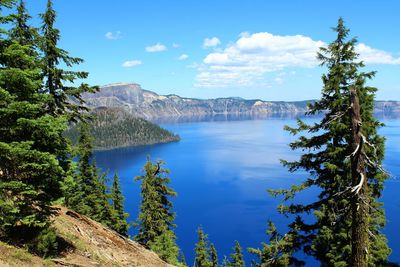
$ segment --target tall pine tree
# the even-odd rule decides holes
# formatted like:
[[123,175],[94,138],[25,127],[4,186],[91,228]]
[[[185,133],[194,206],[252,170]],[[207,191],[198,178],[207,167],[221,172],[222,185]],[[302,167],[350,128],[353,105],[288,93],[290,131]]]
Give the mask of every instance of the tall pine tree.
[[[31,32],[31,28],[26,25],[28,16],[19,9],[19,14],[7,17],[0,15],[0,22],[13,22],[9,34],[3,29],[1,30],[0,45],[0,198],[0,235],[10,238],[20,238],[24,240],[35,239],[49,227],[49,216],[55,211],[51,206],[52,202],[60,197],[62,192],[61,185],[65,172],[62,162],[66,157],[67,146],[62,135],[66,128],[66,119],[62,117],[55,117],[44,110],[49,97],[40,93],[42,86],[39,61],[29,35],[22,34],[18,38],[14,38],[16,32]],[[12,1],[1,1],[0,8],[11,7]],[[22,12],[27,16],[21,20]],[[17,23],[18,19],[24,23]]]
[[245,265],[243,257],[242,249],[239,242],[237,241],[235,241],[234,252],[231,254],[230,259],[230,266],[235,267],[244,267]]
[[211,266],[214,267],[218,267],[218,258],[217,251],[213,243],[210,244],[209,252],[211,260]]
[[208,252],[208,240],[207,235],[206,235],[201,227],[199,227],[197,231],[198,237],[198,241],[195,246],[195,260],[194,267],[209,267],[213,264],[210,260],[210,256]]
[[140,213],[137,219],[136,227],[138,228],[138,234],[134,237],[136,241],[149,248],[155,251],[166,259],[171,263],[177,262],[179,250],[176,244],[176,237],[174,231],[175,226],[174,222],[175,216],[172,203],[169,198],[177,195],[173,188],[167,187],[171,180],[168,176],[169,170],[162,167],[165,163],[162,161],[157,161],[154,165],[149,158],[144,167],[145,175],[135,177],[135,180],[142,181],[141,188],[141,192],[142,200],[140,208]]
[[112,200],[114,216],[113,229],[122,235],[127,236],[127,232],[129,227],[127,220],[128,215],[124,210],[124,197],[121,190],[120,184],[120,180],[117,174],[115,174],[113,180],[113,182],[111,190],[111,200]]
[[[311,177],[299,185],[292,186],[291,190],[274,190],[272,194],[283,194],[285,200],[292,200],[298,192],[314,187],[319,189],[318,201],[307,204],[280,205],[279,209],[282,213],[297,215],[289,226],[290,231],[281,238],[287,241],[285,245],[294,248],[302,248],[306,254],[313,256],[325,266],[381,266],[385,264],[390,250],[387,245],[386,237],[381,233],[385,220],[382,204],[378,202],[383,187],[383,183],[387,176],[380,166],[384,155],[384,139],[376,133],[381,124],[373,116],[374,97],[377,89],[365,85],[366,81],[374,76],[375,72],[362,72],[363,63],[358,61],[355,49],[356,39],[348,39],[349,30],[345,27],[341,17],[335,30],[337,37],[328,47],[321,48],[318,57],[322,65],[328,67],[328,74],[322,75],[323,85],[321,100],[309,105],[309,115],[323,114],[322,120],[309,126],[299,119],[297,128],[286,127],[293,134],[308,133],[289,145],[291,148],[306,151],[297,162],[282,162],[292,172],[302,169],[309,172]],[[314,213],[315,218],[314,222],[305,221],[302,215]],[[275,241],[263,248],[272,251]],[[292,257],[292,250],[286,249],[285,257]]]
[[50,95],[48,103],[48,111],[52,114],[69,114],[69,119],[75,122],[78,118],[82,118],[82,113],[88,110],[84,105],[84,101],[81,95],[85,92],[95,92],[99,87],[92,87],[85,83],[82,83],[78,86],[73,86],[74,81],[88,78],[88,72],[65,70],[60,67],[62,63],[68,67],[72,67],[83,62],[82,58],[71,57],[68,52],[58,47],[58,43],[60,39],[60,31],[54,26],[56,18],[56,13],[53,7],[52,0],[48,0],[46,11],[40,15],[43,22],[41,28],[42,36],[40,46],[43,56],[41,67],[42,67],[42,75],[45,81],[44,91]]

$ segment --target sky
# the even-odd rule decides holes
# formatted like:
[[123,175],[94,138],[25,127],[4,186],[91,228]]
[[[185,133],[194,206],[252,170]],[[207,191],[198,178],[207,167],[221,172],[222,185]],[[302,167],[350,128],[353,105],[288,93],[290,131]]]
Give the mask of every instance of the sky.
[[[90,75],[87,82],[93,85],[101,85],[123,82],[139,83],[143,88],[162,94],[175,94],[186,97],[209,98],[236,96],[251,99],[294,101],[319,98],[322,86],[321,75],[327,71],[316,59],[318,48],[334,40],[335,35],[331,28],[336,25],[339,16],[343,17],[352,37],[357,37],[359,42],[356,48],[366,66],[364,71],[377,70],[375,78],[367,83],[378,88],[377,100],[400,100],[400,6],[400,1],[394,0],[371,1],[367,0],[323,0],[283,0],[277,1],[255,0],[200,0],[196,1],[172,0],[53,0],[58,15],[56,25],[61,31],[60,47],[86,61],[76,69],[88,71]],[[30,12],[34,17],[32,24],[40,23],[36,15],[44,11],[46,0],[26,0]]]

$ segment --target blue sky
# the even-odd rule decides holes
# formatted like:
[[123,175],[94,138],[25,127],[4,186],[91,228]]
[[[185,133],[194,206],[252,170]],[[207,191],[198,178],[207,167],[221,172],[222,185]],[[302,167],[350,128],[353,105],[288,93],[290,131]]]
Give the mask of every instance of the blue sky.
[[[62,38],[60,45],[74,56],[82,57],[86,61],[79,68],[90,72],[89,83],[99,85],[120,82],[133,82],[141,84],[143,88],[162,94],[177,94],[183,96],[205,98],[236,96],[269,100],[301,100],[318,98],[321,90],[321,74],[327,70],[319,67],[314,55],[318,47],[332,41],[335,34],[329,29],[335,25],[339,16],[343,17],[353,36],[357,36],[360,44],[357,48],[366,64],[366,70],[378,70],[376,77],[368,84],[379,87],[377,98],[387,100],[400,100],[400,15],[400,1],[391,0],[373,1],[346,1],[286,0],[276,1],[254,0],[204,0],[194,1],[172,0],[113,0],[54,0],[58,16],[57,27],[61,30]],[[45,9],[46,0],[27,0],[29,11],[35,16]]]

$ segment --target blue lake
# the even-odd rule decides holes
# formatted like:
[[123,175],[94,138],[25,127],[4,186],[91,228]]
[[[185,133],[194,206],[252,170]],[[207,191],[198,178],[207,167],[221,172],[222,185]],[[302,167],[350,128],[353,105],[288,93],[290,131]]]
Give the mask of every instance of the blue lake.
[[[171,185],[179,194],[173,201],[177,216],[176,218],[178,243],[185,254],[188,264],[192,265],[194,257],[194,245],[197,240],[196,229],[201,225],[217,248],[220,259],[231,254],[234,241],[238,240],[243,248],[260,247],[260,242],[267,241],[266,228],[268,219],[273,220],[281,230],[285,230],[287,220],[275,210],[281,199],[271,197],[266,191],[269,188],[286,188],[306,177],[305,173],[290,174],[280,163],[279,159],[296,160],[300,152],[292,152],[287,144],[295,139],[283,130],[284,125],[294,126],[297,122],[292,118],[267,118],[269,119],[225,120],[215,120],[192,122],[163,123],[162,126],[180,135],[182,140],[176,143],[118,149],[109,151],[95,152],[96,160],[99,167],[109,171],[110,178],[116,171],[121,178],[122,188],[126,200],[125,207],[130,216],[129,221],[135,221],[140,203],[140,183],[133,180],[135,176],[139,175],[148,155],[154,160],[161,159],[167,162],[166,167],[171,170]],[[387,125],[379,131],[387,138],[384,166],[394,176],[386,182],[382,198],[388,222],[385,231],[389,240],[389,244],[393,251],[390,257],[391,261],[400,262],[400,160],[400,119],[380,119]],[[298,201],[314,200],[317,193],[312,191],[299,194]],[[246,251],[246,258],[248,266],[251,257]],[[316,119],[306,118],[305,122],[311,122]],[[308,265],[316,265],[311,259]],[[134,234],[134,228],[129,233]]]

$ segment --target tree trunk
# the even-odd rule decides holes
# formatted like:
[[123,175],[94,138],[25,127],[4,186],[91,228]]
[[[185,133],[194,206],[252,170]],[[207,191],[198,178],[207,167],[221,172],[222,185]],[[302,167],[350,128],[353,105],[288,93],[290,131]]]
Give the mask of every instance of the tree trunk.
[[[354,188],[356,188],[354,197],[352,201],[352,267],[368,267],[368,252],[369,242],[368,231],[369,225],[368,221],[369,207],[368,187],[365,166],[365,159],[362,153],[364,140],[361,131],[361,120],[359,98],[356,89],[352,88],[350,91],[351,97],[351,115],[352,133],[353,141],[352,145],[353,151],[356,151],[352,157],[351,167],[352,169],[352,180]],[[356,186],[362,186],[359,188]]]

